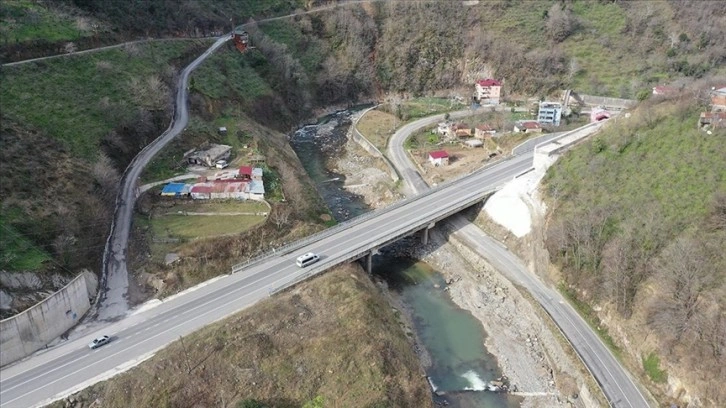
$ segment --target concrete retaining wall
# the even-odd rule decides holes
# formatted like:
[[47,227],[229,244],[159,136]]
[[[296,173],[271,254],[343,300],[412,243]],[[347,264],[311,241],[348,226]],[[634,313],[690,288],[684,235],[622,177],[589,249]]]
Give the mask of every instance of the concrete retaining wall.
[[0,321],[0,366],[8,364],[23,358],[42,348],[77,324],[80,319],[91,308],[89,299],[95,296],[97,281],[96,276],[87,271],[82,273],[63,288],[40,303],[15,316]]
[[357,129],[357,123],[369,110],[376,108],[374,107],[365,111],[351,126],[350,137],[372,156],[382,158],[387,167],[389,175],[395,183],[400,180],[399,176],[395,168],[388,158],[380,152],[381,151],[362,135]]
[[580,94],[581,99],[589,106],[603,106],[607,109],[626,109],[635,105],[637,101],[633,100],[616,98],[595,96]]

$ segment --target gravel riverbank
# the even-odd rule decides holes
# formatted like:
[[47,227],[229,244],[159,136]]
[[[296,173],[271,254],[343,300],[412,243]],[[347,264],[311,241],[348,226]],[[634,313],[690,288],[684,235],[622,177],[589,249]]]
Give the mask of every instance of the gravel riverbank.
[[[471,312],[481,323],[487,334],[485,345],[490,352],[497,357],[501,368],[518,394],[524,397],[523,407],[595,407],[600,405],[591,396],[592,382],[583,370],[583,366],[562,338],[543,317],[544,313],[502,275],[488,265],[484,259],[453,239],[449,241],[441,230],[437,228],[432,231],[430,244],[424,247],[418,243],[400,249],[411,256],[429,263],[446,276],[448,285],[440,290],[448,290],[454,302],[460,307]],[[364,197],[367,203],[374,208],[385,206],[401,198],[393,183],[381,166],[380,160],[370,156],[350,139],[346,145],[346,153],[335,164],[335,171],[345,175],[348,190]],[[389,293],[392,305],[408,316],[404,306]],[[425,367],[427,363],[425,351],[419,354]]]

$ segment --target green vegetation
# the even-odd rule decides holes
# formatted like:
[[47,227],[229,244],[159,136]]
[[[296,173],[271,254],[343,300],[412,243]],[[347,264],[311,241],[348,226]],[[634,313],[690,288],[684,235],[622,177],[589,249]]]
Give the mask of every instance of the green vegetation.
[[[129,371],[74,395],[75,399],[85,404],[100,398],[106,406],[181,406],[192,400],[200,406],[218,406],[222,404],[240,407],[310,407],[329,406],[352,407],[432,407],[429,388],[419,366],[419,361],[388,302],[361,269],[354,264],[347,264],[307,282],[298,285],[295,289],[278,294],[220,322],[193,333],[161,350],[152,358]],[[65,403],[59,400],[50,407],[61,407]]]
[[0,3],[0,41],[5,44],[9,42],[20,43],[35,40],[42,40],[50,42],[61,41],[72,41],[82,36],[89,35],[90,25],[87,18],[74,18],[60,10],[48,8],[48,5],[28,0],[6,0]]
[[666,370],[660,369],[660,360],[656,353],[652,352],[646,357],[642,357],[643,368],[651,380],[656,383],[666,383],[668,376]]
[[152,230],[155,238],[166,239],[172,239],[177,238],[185,240],[212,237],[243,232],[264,221],[265,217],[258,215],[165,215],[154,217],[152,221]]
[[575,293],[572,289],[567,287],[564,283],[559,283],[558,289],[576,310],[580,316],[582,316],[595,331],[601,339],[616,357],[622,358],[622,352],[621,350],[610,335],[608,329],[600,320],[596,313],[592,308],[589,303],[579,300]]
[[101,141],[113,130],[123,124],[131,125],[135,121],[144,121],[139,116],[140,107],[152,110],[163,110],[168,108],[171,88],[170,80],[174,72],[173,66],[185,55],[208,44],[207,40],[182,41],[150,43],[77,56],[73,56],[3,68],[1,75],[3,85],[0,92],[0,107],[6,119],[41,131],[51,137],[62,141],[75,156],[87,159],[95,158],[100,150]]
[[[194,90],[213,99],[227,98],[234,99],[240,102],[250,104],[260,97],[272,94],[272,89],[247,61],[253,60],[255,64],[259,59],[246,54],[234,52],[217,53],[213,55],[193,73]],[[259,60],[259,64],[266,64],[265,60]]]
[[[659,359],[665,360],[675,376],[716,406],[726,403],[726,392],[710,378],[722,378],[726,356],[718,351],[726,348],[726,339],[719,332],[726,323],[726,254],[723,250],[726,246],[726,150],[722,148],[726,130],[717,130],[710,135],[696,128],[701,108],[690,95],[677,100],[646,100],[629,118],[619,117],[603,131],[556,162],[545,177],[546,188],[553,214],[547,229],[546,245],[552,260],[561,267],[564,287],[573,303],[601,305],[609,322],[626,320],[627,339],[639,354],[648,356],[642,361],[648,375],[655,383],[662,383],[666,374],[658,368]],[[657,348],[636,339],[656,338]]]
[[46,252],[33,245],[31,241],[20,234],[5,222],[4,217],[0,216],[0,249],[0,269],[4,270],[21,271],[35,271],[43,268],[44,263],[52,259],[50,255]]

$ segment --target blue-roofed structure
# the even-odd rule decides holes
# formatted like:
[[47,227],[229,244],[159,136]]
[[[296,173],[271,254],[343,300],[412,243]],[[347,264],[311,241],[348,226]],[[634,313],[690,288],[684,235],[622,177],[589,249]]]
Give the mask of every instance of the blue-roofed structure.
[[260,181],[253,180],[249,182],[249,195],[251,199],[260,200],[264,200],[264,194],[265,192],[263,183],[264,182]]
[[190,190],[190,185],[183,183],[170,183],[165,185],[161,193],[162,196],[175,197],[180,197],[188,195]]

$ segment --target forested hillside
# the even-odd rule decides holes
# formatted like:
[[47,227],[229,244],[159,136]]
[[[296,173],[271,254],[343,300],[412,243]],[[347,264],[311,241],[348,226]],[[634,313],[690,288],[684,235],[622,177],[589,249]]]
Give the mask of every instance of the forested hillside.
[[[126,40],[150,37],[182,37],[220,34],[252,18],[258,22],[247,26],[254,48],[241,55],[230,45],[212,56],[220,71],[201,68],[193,77],[193,107],[206,115],[243,113],[264,125],[285,132],[326,107],[403,98],[412,95],[455,92],[467,98],[474,80],[488,75],[503,80],[506,97],[543,96],[564,88],[573,88],[581,92],[624,97],[646,96],[653,84],[686,82],[724,72],[726,32],[722,3],[715,1],[655,1],[641,2],[581,1],[527,1],[435,2],[378,2],[348,3],[311,13],[306,12],[332,3],[294,0],[244,1],[125,1],[65,0],[59,1],[9,0],[0,3],[0,50],[4,60],[68,52]],[[134,153],[164,129],[169,120],[175,72],[203,47],[171,41],[145,43],[107,52],[2,68],[3,165],[9,167],[2,185],[3,202],[0,220],[6,233],[1,259],[6,270],[68,270],[97,265],[114,190],[102,187],[117,178]],[[43,145],[42,161],[10,159],[8,151],[30,151]],[[32,188],[32,175],[41,168],[57,170],[43,173],[43,188]],[[291,19],[264,22],[264,17],[296,13]],[[85,177],[60,177],[81,172]]]
[[566,155],[550,169],[546,183],[552,212],[547,231],[547,246],[553,261],[561,266],[565,288],[585,304],[596,305],[597,315],[620,345],[637,360],[644,359],[643,367],[654,383],[674,385],[670,395],[678,396],[681,383],[689,390],[686,398],[698,397],[705,406],[725,406],[726,394],[721,383],[726,376],[726,193],[726,130],[722,129],[711,134],[697,130],[698,114],[704,107],[689,93],[670,100],[647,101],[628,118],[622,117],[594,139]]

